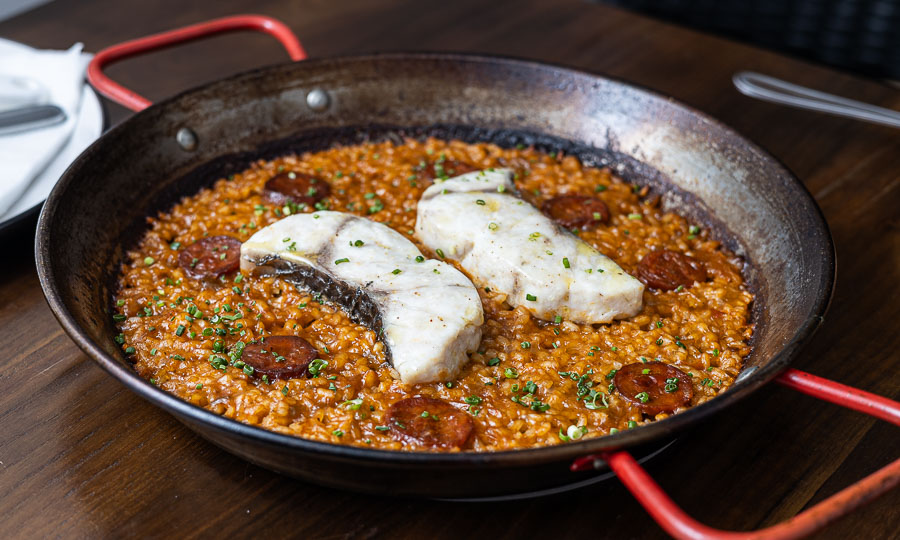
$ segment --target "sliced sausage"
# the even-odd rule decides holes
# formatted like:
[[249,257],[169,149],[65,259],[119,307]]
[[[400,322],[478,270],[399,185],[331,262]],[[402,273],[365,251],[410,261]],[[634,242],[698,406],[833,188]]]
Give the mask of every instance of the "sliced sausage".
[[302,338],[291,335],[269,336],[262,341],[248,345],[243,350],[240,360],[253,368],[255,377],[261,377],[265,375],[272,379],[278,378],[283,379],[296,378],[308,374],[308,366],[317,356],[317,351],[312,345]]
[[311,207],[317,202],[331,195],[331,189],[328,183],[311,175],[293,171],[285,171],[277,174],[267,181],[264,187],[265,196],[271,201],[277,204],[283,204],[289,199],[298,204],[305,204]]
[[636,405],[647,415],[654,416],[662,412],[671,412],[681,406],[688,404],[692,398],[693,390],[691,379],[687,374],[675,367],[661,362],[639,362],[625,365],[617,371],[614,380],[615,387],[626,400]]
[[652,288],[660,290],[673,290],[680,286],[688,287],[697,282],[704,282],[707,278],[707,273],[703,262],[681,253],[663,249],[657,249],[646,255],[640,262],[636,271],[636,277],[646,285]]
[[235,238],[225,235],[216,236],[203,238],[182,250],[179,255],[179,264],[189,276],[198,279],[215,278],[222,274],[237,270],[239,266],[241,241]]
[[474,429],[474,422],[469,415],[455,408],[444,400],[425,397],[413,397],[400,400],[392,404],[387,411],[387,419],[392,437],[396,440],[406,443],[417,443],[432,447],[447,448],[462,448],[469,440]]
[[607,222],[609,218],[609,210],[605,203],[596,197],[575,195],[565,195],[555,197],[544,202],[541,209],[547,215],[564,227],[568,229],[578,228],[586,230]]
[[478,168],[469,164],[455,160],[444,160],[435,162],[432,166],[433,178],[444,178],[453,177],[479,170]]

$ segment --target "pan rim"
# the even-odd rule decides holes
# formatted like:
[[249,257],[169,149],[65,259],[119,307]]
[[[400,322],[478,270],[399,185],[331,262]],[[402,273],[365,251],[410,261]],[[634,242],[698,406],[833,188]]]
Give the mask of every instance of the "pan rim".
[[[71,164],[44,203],[38,222],[35,245],[36,264],[41,286],[48,304],[65,331],[81,350],[113,377],[142,398],[172,414],[180,421],[201,424],[220,433],[239,436],[259,443],[333,459],[399,465],[432,465],[465,467],[488,465],[516,466],[560,461],[598,452],[641,445],[669,437],[742,400],[773,379],[791,363],[822,321],[830,303],[836,275],[834,245],[830,230],[821,209],[805,185],[777,158],[726,124],[681,101],[645,87],[610,76],[557,64],[499,55],[429,52],[390,52],[356,55],[346,55],[263,66],[180,92],[145,109],[106,132]],[[310,66],[347,65],[355,62],[408,60],[469,62],[488,64],[516,65],[530,69],[553,69],[561,72],[610,83],[666,102],[741,142],[763,160],[774,164],[811,207],[810,226],[821,231],[825,273],[809,317],[771,360],[734,384],[724,393],[706,402],[664,419],[612,435],[565,444],[513,450],[449,453],[378,449],[328,443],[274,432],[224,417],[183,400],[152,385],[100,348],[76,322],[66,305],[56,281],[49,249],[49,236],[54,214],[67,187],[77,180],[77,168],[109,137],[129,128],[133,118],[155,112],[184,97],[239,78],[249,77],[290,65]]]

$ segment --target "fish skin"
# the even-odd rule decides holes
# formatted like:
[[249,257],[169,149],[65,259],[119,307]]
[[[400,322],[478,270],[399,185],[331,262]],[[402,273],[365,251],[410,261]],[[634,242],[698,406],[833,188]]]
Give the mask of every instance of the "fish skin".
[[[415,232],[420,241],[434,251],[441,250],[446,257],[457,260],[476,281],[508,296],[507,301],[514,306],[523,306],[539,319],[550,320],[557,316],[578,323],[606,323],[637,314],[641,310],[644,286],[610,259],[553,221],[536,208],[517,196],[512,171],[507,169],[489,169],[462,175],[434,184],[425,190],[419,201]],[[570,267],[565,269],[563,258],[568,260]]]
[[[319,293],[346,309],[354,321],[370,327],[386,345],[386,355],[403,383],[417,384],[452,380],[480,344],[484,319],[481,301],[471,281],[451,265],[432,259],[416,262],[416,257],[422,255],[413,243],[391,228],[368,219],[340,212],[321,211],[310,214],[298,214],[283,219],[255,233],[241,248],[241,271],[261,275],[278,275],[307,289]],[[358,240],[365,242],[361,247],[350,245]]]

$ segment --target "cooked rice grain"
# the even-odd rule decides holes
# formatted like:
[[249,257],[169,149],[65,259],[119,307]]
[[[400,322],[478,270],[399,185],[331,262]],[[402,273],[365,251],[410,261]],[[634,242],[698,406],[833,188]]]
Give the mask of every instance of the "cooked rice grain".
[[[609,388],[609,371],[646,357],[674,365],[693,376],[693,406],[712,398],[732,384],[750,350],[749,307],[753,299],[739,272],[741,261],[679,215],[662,212],[652,194],[625,183],[605,169],[585,167],[573,156],[551,156],[532,149],[504,149],[494,145],[432,140],[370,143],[254,163],[252,167],[182,200],[169,211],[148,219],[149,230],[131,252],[120,276],[116,313],[128,317],[119,323],[123,351],[132,346],[136,372],[167,391],[223,416],[278,432],[327,442],[387,449],[430,450],[393,441],[389,433],[378,429],[391,402],[413,395],[441,398],[472,414],[477,426],[470,450],[490,451],[558,444],[569,425],[587,426],[587,437],[596,437],[651,420]],[[384,355],[384,346],[371,330],[353,323],[341,309],[280,279],[245,276],[239,281],[200,282],[187,276],[178,265],[178,250],[205,236],[227,234],[246,241],[255,231],[284,217],[286,209],[273,206],[262,197],[263,184],[282,169],[314,174],[332,185],[328,208],[363,215],[393,227],[430,254],[413,236],[417,200],[429,183],[427,176],[436,161],[469,163],[479,168],[510,167],[517,171],[516,183],[526,201],[538,205],[559,194],[596,195],[608,205],[612,216],[609,224],[579,235],[632,274],[643,255],[660,246],[704,260],[711,279],[679,292],[645,291],[643,309],[637,316],[606,325],[548,324],[535,319],[522,308],[511,309],[503,295],[478,285],[486,316],[482,344],[453,384],[404,385],[394,377]],[[276,334],[297,334],[314,345],[328,365],[319,377],[262,382],[233,367],[215,369],[209,356],[236,343]],[[576,382],[559,372],[585,373],[592,369],[593,389],[607,393],[608,408],[588,409],[576,395]],[[533,397],[550,406],[546,412],[537,412],[510,399],[516,394],[531,402],[522,392],[529,380],[538,386]],[[218,336],[209,316],[238,313],[243,317],[229,324],[234,332]],[[206,318],[191,317],[185,310],[194,304]],[[473,406],[464,401],[469,395],[482,398]],[[347,401],[363,399],[360,408]]]

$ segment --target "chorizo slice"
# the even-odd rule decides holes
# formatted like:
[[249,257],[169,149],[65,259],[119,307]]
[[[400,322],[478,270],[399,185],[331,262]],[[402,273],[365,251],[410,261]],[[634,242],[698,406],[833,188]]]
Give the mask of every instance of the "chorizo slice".
[[608,222],[610,216],[608,206],[601,200],[593,196],[570,195],[564,195],[555,197],[544,202],[541,208],[543,212],[565,228],[570,229],[578,228],[586,230]]
[[289,199],[298,204],[305,204],[310,206],[331,195],[331,186],[325,181],[308,174],[294,171],[286,171],[277,174],[267,181],[264,187],[264,192],[268,200],[278,204],[284,204]]
[[179,254],[179,264],[188,275],[196,279],[216,278],[220,275],[239,269],[241,241],[235,238],[224,234],[218,236],[206,237],[183,249]]
[[283,379],[296,378],[308,374],[308,366],[317,356],[318,352],[311,344],[302,338],[291,335],[270,336],[259,342],[250,344],[245,347],[241,356],[240,360],[253,368],[253,376],[258,377],[267,376],[271,379],[279,378]]
[[442,161],[438,161],[432,164],[431,171],[433,174],[432,179],[437,178],[446,178],[453,177],[480,170],[479,168],[469,164],[455,160],[444,160]]
[[691,378],[685,373],[676,367],[661,362],[633,363],[624,366],[617,371],[614,380],[615,387],[626,400],[636,405],[647,415],[654,416],[662,412],[671,412],[679,407],[690,403],[693,393]]
[[636,270],[636,277],[649,287],[659,290],[666,291],[675,289],[680,286],[688,287],[697,282],[704,282],[707,278],[707,272],[702,261],[678,252],[662,249],[657,249],[643,257]]
[[402,399],[392,404],[387,411],[387,419],[392,437],[396,440],[406,443],[416,443],[428,446],[448,449],[453,448],[462,448],[470,439],[474,430],[474,422],[469,415],[455,408],[444,400],[420,396]]

